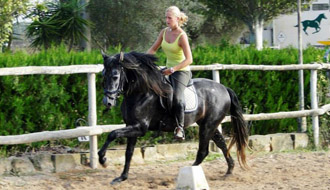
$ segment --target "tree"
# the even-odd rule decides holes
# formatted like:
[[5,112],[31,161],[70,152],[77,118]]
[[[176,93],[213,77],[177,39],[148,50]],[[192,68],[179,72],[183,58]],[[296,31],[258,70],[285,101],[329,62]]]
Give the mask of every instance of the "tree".
[[[296,10],[297,5],[297,1],[287,0],[233,0],[229,1],[209,0],[198,0],[205,4],[208,8],[205,14],[210,15],[216,17],[220,15],[223,15],[227,17],[236,19],[241,21],[248,27],[251,34],[255,37],[256,47],[258,50],[262,49],[262,44],[263,42],[262,35],[264,23],[271,20],[277,16],[281,14],[291,13]],[[312,1],[311,0],[307,0],[304,3]]]
[[120,45],[124,48],[131,48],[138,51],[146,51],[156,39],[161,29],[166,28],[165,17],[165,9],[172,5],[176,5],[189,16],[188,25],[184,28],[190,39],[195,40],[200,34],[200,29],[204,21],[203,15],[199,13],[195,13],[193,9],[199,6],[200,3],[189,0],[175,1],[177,0],[164,0],[166,1],[157,0],[153,1],[145,0],[134,1],[130,0],[95,0],[90,1],[89,10],[91,21],[96,25],[91,29],[94,45],[97,44],[98,48],[106,49],[111,46],[116,46]]
[[45,5],[37,5],[35,8],[28,16],[36,19],[28,26],[27,31],[27,36],[33,39],[31,46],[36,47],[40,47],[42,46],[47,49],[53,44],[59,44],[65,42],[69,47],[69,52],[73,47],[74,45],[79,43],[81,39],[87,39],[84,34],[85,27],[91,25],[87,20],[82,18],[81,13],[84,8],[86,4],[81,5],[80,0],[69,0],[65,1],[59,1],[55,3],[48,3],[44,6]]
[[28,0],[0,0],[0,52],[2,52],[4,45],[8,42],[10,37],[12,34],[12,28],[14,19],[20,15],[26,12],[28,5]]
[[106,49],[111,46],[116,46],[120,45],[124,48],[132,48],[140,50],[145,49],[145,43],[154,40],[158,34],[159,29],[162,25],[162,17],[164,10],[162,10],[165,6],[163,1],[156,1],[142,0],[138,1],[124,0],[94,0],[90,2],[88,9],[91,21],[95,24],[91,31],[93,40],[99,46],[96,48],[101,48]]

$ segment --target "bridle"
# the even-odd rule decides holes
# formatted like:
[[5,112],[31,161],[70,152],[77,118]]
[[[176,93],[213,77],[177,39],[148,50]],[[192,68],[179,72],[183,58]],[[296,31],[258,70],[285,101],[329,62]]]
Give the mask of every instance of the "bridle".
[[[124,79],[127,83],[127,78],[124,69],[124,67],[120,64],[120,74],[119,85],[117,89],[112,91],[110,91],[106,90],[105,85],[104,79],[103,82],[104,95],[108,97],[112,97],[116,99],[120,96],[120,95],[125,93],[124,88]],[[120,54],[119,64],[123,62],[124,58],[124,54],[122,51]],[[105,75],[105,68],[102,72],[103,77],[107,77]],[[123,77],[125,78],[122,78]]]

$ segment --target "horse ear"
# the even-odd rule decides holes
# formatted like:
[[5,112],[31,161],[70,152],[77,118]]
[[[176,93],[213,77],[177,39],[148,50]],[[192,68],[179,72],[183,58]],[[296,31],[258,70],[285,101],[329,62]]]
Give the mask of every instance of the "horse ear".
[[108,57],[104,52],[105,51],[101,50],[101,55],[102,53],[103,59],[104,59]]
[[124,58],[124,56],[125,56],[123,52],[121,50],[120,55],[120,60],[119,58],[120,62],[123,62]]

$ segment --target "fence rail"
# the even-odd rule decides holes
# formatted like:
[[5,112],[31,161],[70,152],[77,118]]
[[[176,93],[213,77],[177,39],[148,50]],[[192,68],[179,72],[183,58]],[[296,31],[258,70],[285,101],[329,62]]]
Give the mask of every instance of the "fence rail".
[[313,63],[313,64],[293,65],[244,65],[236,64],[228,65],[222,64],[202,65],[191,66],[191,70],[195,71],[202,70],[249,70],[270,71],[280,71],[301,70],[315,70],[330,69],[330,64]]
[[[60,75],[67,74],[92,73],[96,73],[101,72],[103,68],[103,64],[96,64],[94,65],[80,65],[58,66],[36,66],[18,67],[4,68],[0,68],[0,76],[19,75],[25,75],[46,74],[56,74]],[[293,65],[240,65],[236,64],[228,65],[223,64],[201,65],[195,65],[191,66],[191,71],[224,70],[247,70],[270,71],[275,71],[310,70],[315,70],[330,69],[330,64],[326,64],[314,63],[315,64]]]
[[59,75],[70,74],[93,73],[97,73],[103,70],[103,65],[101,64],[97,64],[95,65],[79,65],[59,66],[36,66],[18,67],[4,68],[0,68],[0,76],[19,75],[27,75],[46,74],[55,74]]
[[[96,97],[95,80],[96,74],[103,70],[103,64],[95,64],[93,65],[81,65],[59,66],[34,66],[22,67],[0,68],[0,76],[34,75],[39,74],[54,74],[58,75],[71,74],[79,74],[83,73],[87,74],[88,82],[89,111],[88,120],[88,126],[83,127],[79,127],[75,129],[52,131],[46,131],[20,135],[0,136],[0,144],[22,144],[47,140],[64,139],[73,138],[83,136],[91,136],[90,141],[90,159],[92,168],[97,168],[97,135],[124,127],[126,125],[97,125],[96,120]],[[294,65],[235,65],[237,64],[230,65],[218,64],[198,66],[191,66],[191,71],[209,70],[213,72],[213,80],[220,82],[219,70],[247,70],[270,71],[281,71],[304,70],[311,70],[311,88],[312,110],[293,111],[289,112],[268,113],[264,113],[249,115],[244,115],[245,120],[267,120],[272,119],[295,118],[308,116],[312,116],[313,120],[314,143],[317,147],[319,136],[318,116],[330,111],[330,104],[325,105],[318,109],[316,89],[317,77],[317,70],[330,69],[330,64],[312,63],[314,64]],[[230,117],[227,116],[223,122],[230,122]]]
[[[125,127],[125,124],[118,125],[100,125],[89,127],[91,126],[83,126],[72,129],[53,131],[46,131],[20,135],[16,135],[0,136],[0,144],[6,145],[23,144],[42,141],[49,140],[69,139],[84,136],[92,136],[99,135],[103,133],[107,133],[112,131],[118,129]],[[249,114],[244,114],[244,119],[247,121],[268,120],[277,119],[293,118],[304,117],[309,116],[322,115],[330,110],[330,103],[318,109],[312,110],[297,111],[285,112],[271,113]],[[226,116],[222,123],[230,122],[231,120],[230,116]],[[190,126],[197,126],[197,124],[195,123]]]

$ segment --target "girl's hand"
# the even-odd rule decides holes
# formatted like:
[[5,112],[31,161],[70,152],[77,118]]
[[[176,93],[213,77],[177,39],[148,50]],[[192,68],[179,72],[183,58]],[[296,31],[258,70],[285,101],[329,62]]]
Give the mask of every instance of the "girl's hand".
[[171,75],[172,73],[170,69],[166,69],[161,72],[165,75]]
[[162,74],[163,73],[165,75],[170,75],[174,73],[175,71],[173,67],[163,70]]

